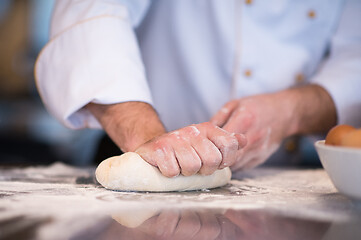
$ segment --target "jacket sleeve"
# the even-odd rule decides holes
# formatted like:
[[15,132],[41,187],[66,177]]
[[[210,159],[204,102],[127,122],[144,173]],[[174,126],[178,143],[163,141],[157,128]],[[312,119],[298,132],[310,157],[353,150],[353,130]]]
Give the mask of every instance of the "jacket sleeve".
[[361,29],[360,25],[361,21],[361,1],[357,0],[350,0],[345,2],[344,9],[340,17],[340,21],[337,29],[331,41],[329,56],[326,59],[324,63],[311,81],[322,86],[329,92],[336,106],[339,124],[349,124],[357,127],[361,127]]
[[77,129],[86,127],[97,128],[101,127],[96,119],[83,107],[90,102],[105,104],[109,104],[130,101],[142,101],[152,104],[150,92],[147,83],[137,41],[133,29],[141,20],[149,5],[147,0],[131,0],[127,1],[115,0],[58,0],[55,5],[52,19],[49,43],[41,50],[35,65],[35,77],[39,93],[46,107],[52,115],[68,127]]

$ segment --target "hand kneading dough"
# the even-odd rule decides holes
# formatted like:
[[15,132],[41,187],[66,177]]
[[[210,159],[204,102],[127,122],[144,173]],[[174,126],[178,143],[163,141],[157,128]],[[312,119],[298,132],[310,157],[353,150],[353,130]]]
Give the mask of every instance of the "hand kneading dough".
[[176,177],[170,178],[163,176],[159,170],[145,161],[136,153],[132,152],[129,152],[122,155],[109,158],[100,163],[96,170],[96,175],[97,181],[107,189],[126,191],[152,191],[156,192],[175,191],[183,191],[204,189],[220,187],[228,183],[231,178],[231,172],[229,168],[225,168],[221,170],[217,170],[211,175],[206,176],[197,174],[190,176],[186,176],[180,175]]

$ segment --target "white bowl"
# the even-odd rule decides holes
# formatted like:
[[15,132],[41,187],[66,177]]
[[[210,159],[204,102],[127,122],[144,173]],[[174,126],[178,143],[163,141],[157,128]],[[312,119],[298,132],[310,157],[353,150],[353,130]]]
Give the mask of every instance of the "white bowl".
[[342,193],[352,198],[361,200],[361,149],[345,147],[326,145],[324,140],[318,141],[315,144],[316,149],[322,164],[336,188]]

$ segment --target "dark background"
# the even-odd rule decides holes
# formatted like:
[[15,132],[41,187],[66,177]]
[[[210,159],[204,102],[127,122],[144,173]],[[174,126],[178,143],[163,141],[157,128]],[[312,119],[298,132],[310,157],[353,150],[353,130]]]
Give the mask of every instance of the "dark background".
[[33,72],[34,63],[39,52],[48,40],[48,36],[53,0],[0,0],[0,7],[0,165],[27,164],[47,164],[57,161],[61,161],[77,165],[85,165],[91,162],[101,132],[93,130],[70,130],[65,128],[47,113],[41,101],[36,89]]

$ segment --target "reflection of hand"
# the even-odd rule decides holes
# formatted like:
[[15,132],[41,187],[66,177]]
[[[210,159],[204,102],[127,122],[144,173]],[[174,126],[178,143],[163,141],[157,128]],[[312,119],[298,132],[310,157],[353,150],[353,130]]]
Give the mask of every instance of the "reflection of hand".
[[153,233],[150,235],[155,236],[159,239],[207,239],[211,240],[216,238],[219,234],[220,230],[220,225],[215,215],[205,212],[201,213],[197,213],[192,211],[187,210],[185,211],[167,211],[163,212],[159,215],[150,219],[143,224],[142,228],[143,230],[147,229],[149,233]]
[[134,236],[141,236],[140,231],[144,236],[148,237],[143,239],[170,239],[175,240],[179,239],[200,240],[208,240],[219,239],[217,240],[235,239],[238,233],[237,228],[234,224],[220,214],[216,214],[210,210],[198,211],[197,212],[190,210],[168,210],[160,212],[160,214],[149,219],[137,228],[133,229]]
[[151,164],[159,168],[163,175],[170,177],[176,176],[181,173],[186,176],[192,175],[198,173],[206,175],[212,174],[216,170],[233,165],[237,156],[241,154],[242,149],[246,143],[244,136],[240,134],[232,134],[210,123],[203,123],[186,127],[157,137],[140,146],[136,151],[141,157]]
[[98,239],[145,239],[149,240],[162,239],[169,239],[175,240],[179,239],[200,240],[206,239],[209,240],[246,240],[273,239],[281,240],[296,239],[307,239],[311,240],[321,239],[330,225],[328,222],[306,220],[278,215],[262,210],[229,210],[220,212],[210,209],[205,209],[200,211],[186,210],[178,209],[180,210],[163,210],[158,214],[148,219],[135,228],[129,228],[115,222],[103,233],[103,237]]
[[279,240],[298,239],[302,240],[306,239],[310,240],[322,238],[329,226],[329,223],[285,217],[278,215],[274,215],[268,212],[255,210],[243,211],[229,210],[223,215],[226,217],[239,228],[242,232],[243,237],[238,239],[256,240],[261,239]]

